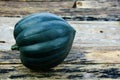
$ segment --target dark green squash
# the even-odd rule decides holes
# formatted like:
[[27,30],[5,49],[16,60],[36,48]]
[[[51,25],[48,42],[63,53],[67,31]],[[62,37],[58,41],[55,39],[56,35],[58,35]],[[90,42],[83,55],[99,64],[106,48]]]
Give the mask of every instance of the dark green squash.
[[14,31],[14,37],[16,41],[16,43],[19,47],[20,53],[20,58],[22,63],[27,67],[34,70],[42,70],[49,69],[56,66],[62,62],[65,59],[69,52],[71,48],[74,38],[75,34],[75,30],[63,19],[53,14],[49,13],[37,13],[28,16],[19,21],[15,26]]

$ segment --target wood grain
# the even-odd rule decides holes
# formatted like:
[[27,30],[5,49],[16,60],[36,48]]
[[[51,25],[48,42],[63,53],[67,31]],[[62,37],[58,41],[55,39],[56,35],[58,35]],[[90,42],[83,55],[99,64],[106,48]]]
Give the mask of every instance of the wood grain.
[[77,80],[75,79],[86,80],[112,80],[116,79],[114,80],[119,80],[120,76],[119,77],[120,73],[120,64],[62,64],[56,67],[49,71],[45,72],[37,71],[33,71],[26,68],[21,64],[14,64],[10,65],[6,64],[8,65],[0,65],[0,79],[5,80],[13,80],[11,79],[18,80],[24,80],[22,79],[31,80],[41,80],[39,79],[44,80],[42,79],[47,80],[52,80],[56,79],[67,80],[71,79],[73,80],[73,79]]
[[98,0],[94,0],[90,1],[89,0],[81,1],[83,0],[79,0],[75,2],[76,8],[106,8],[110,7],[108,8],[115,7],[117,8],[118,7],[119,9],[120,5],[118,0],[100,0],[102,1]]
[[[0,16],[6,16],[15,17],[19,17],[34,13],[41,12],[49,12],[54,13],[61,16],[83,16],[83,17],[87,16],[91,16],[96,17],[96,16],[100,18],[101,17],[105,17],[105,18],[109,17],[112,18],[116,17],[119,18],[120,16],[120,14],[119,1],[107,2],[103,2],[104,5],[107,5],[105,6],[100,5],[101,7],[102,8],[94,8],[95,6],[89,8],[90,3],[89,2],[91,1],[89,1],[88,4],[85,3],[87,2],[83,1],[82,0],[83,4],[89,5],[87,6],[89,7],[85,7],[85,5],[83,5],[83,7],[76,8],[72,8],[74,4],[74,1],[64,1],[56,2],[58,1],[49,2],[51,1],[35,2],[26,2],[10,1],[0,1]],[[98,2],[99,4],[103,4],[99,2]],[[97,2],[96,4],[97,7]],[[114,6],[115,5],[117,6]]]
[[57,2],[55,1],[60,2],[72,1],[76,1],[74,0],[0,0],[3,1],[10,1],[23,2]]
[[[0,3],[0,80],[50,80],[54,80],[58,79],[63,80],[120,80],[120,21],[120,1],[118,0],[91,0],[93,1],[85,0],[1,0]],[[63,17],[66,20],[68,20],[68,23],[72,25],[76,30],[77,31],[73,46],[69,54],[62,64],[61,64],[54,68],[49,71],[44,72],[38,71],[34,71],[30,70],[22,65],[19,56],[20,52],[18,51],[11,51],[10,48],[15,42],[13,37],[13,33],[14,25],[23,17],[29,14],[35,13],[37,12],[51,12]],[[72,8],[73,6],[74,4],[74,8]],[[90,22],[93,21],[95,22]]]
[[[71,26],[76,29],[76,34],[72,49],[71,49],[70,53],[66,59],[65,59],[64,63],[72,63],[70,64],[77,63],[120,63],[120,28],[120,22],[116,21],[68,21]],[[7,43],[0,43],[0,51],[1,49],[0,56],[0,63],[6,64],[7,63],[14,63],[16,64],[21,63],[19,59],[19,52],[13,51],[9,51],[11,47],[15,42],[13,36],[13,31],[15,23],[16,23],[22,18],[15,18],[1,17],[0,19],[1,23],[0,24],[1,32],[0,34],[2,34],[0,39],[1,41],[5,41]],[[9,39],[8,37],[9,35]],[[9,33],[6,33],[7,32]]]

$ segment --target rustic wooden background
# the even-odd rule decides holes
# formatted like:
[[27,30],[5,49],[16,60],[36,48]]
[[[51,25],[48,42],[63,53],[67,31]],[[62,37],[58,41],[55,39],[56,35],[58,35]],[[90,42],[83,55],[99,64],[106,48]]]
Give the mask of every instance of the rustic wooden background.
[[68,19],[69,20],[86,20],[87,17],[87,20],[97,20],[97,18],[102,18],[99,20],[106,20],[104,21],[114,20],[119,21],[120,19],[120,1],[118,0],[90,0],[92,1],[86,0],[76,0],[76,2],[75,4],[75,0],[2,0],[4,1],[0,1],[0,16],[15,17],[19,17],[24,16],[28,14],[39,12],[49,12],[54,13],[58,15],[62,16]]
[[[62,80],[71,79],[80,80],[78,79],[89,80],[120,80],[120,1],[118,0],[1,0],[0,3],[0,80],[32,80],[32,79],[39,80],[49,80],[60,79]],[[16,23],[22,18],[25,16],[37,12],[50,12],[58,15],[64,18],[70,24],[76,29],[77,33],[71,50],[70,53],[63,63],[59,65],[50,71],[44,72],[38,72],[30,70],[24,67],[21,63],[19,57],[19,51],[12,51],[10,50],[10,46],[15,43],[12,35],[15,23]]]

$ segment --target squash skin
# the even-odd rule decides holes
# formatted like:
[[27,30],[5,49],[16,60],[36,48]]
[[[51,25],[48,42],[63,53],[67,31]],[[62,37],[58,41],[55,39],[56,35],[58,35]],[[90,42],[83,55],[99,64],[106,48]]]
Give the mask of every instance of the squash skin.
[[19,47],[20,53],[20,58],[23,65],[31,69],[36,70],[47,70],[56,66],[62,62],[67,56],[72,46],[73,41],[75,36],[76,31],[63,19],[62,18],[50,13],[37,13],[28,16],[19,21],[15,26],[14,31],[14,37],[16,41],[16,43]]

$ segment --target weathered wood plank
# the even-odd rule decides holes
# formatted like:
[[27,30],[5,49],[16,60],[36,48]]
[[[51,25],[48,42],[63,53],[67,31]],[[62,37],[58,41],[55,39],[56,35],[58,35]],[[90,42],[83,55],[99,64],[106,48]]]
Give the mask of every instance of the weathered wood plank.
[[[74,21],[76,22],[71,22],[71,24],[77,31],[73,46],[73,50],[72,48],[74,54],[79,53],[83,50],[84,54],[82,55],[86,57],[84,59],[83,57],[83,61],[85,59],[87,61],[92,63],[96,62],[94,63],[119,63],[120,59],[119,61],[120,54],[120,36],[119,29],[120,30],[120,25],[118,21],[118,23],[106,22],[108,23],[104,22],[80,22]],[[75,60],[74,58],[73,62],[77,62],[81,61],[82,63],[82,58],[81,60],[80,57]],[[88,47],[89,47],[89,49],[84,49]],[[86,47],[84,48],[82,50],[82,47]],[[114,28],[118,28],[118,29],[116,29]],[[117,31],[115,30],[119,30],[118,31]],[[116,61],[117,59],[118,61]],[[93,23],[95,24],[92,24]],[[114,27],[113,26],[114,24]]]
[[76,1],[74,0],[0,0],[3,1],[11,1],[24,2],[57,2],[55,1],[60,2],[65,1],[63,2],[68,1]]
[[115,7],[120,7],[119,1],[117,0],[111,0],[113,1],[109,0],[100,0],[102,1],[98,0],[94,0],[90,1],[89,0],[83,1],[79,0],[77,1],[76,1],[74,5],[76,5],[73,7],[80,8],[102,8]]
[[67,80],[65,79],[69,80],[70,79],[75,80],[73,79],[78,80],[76,79],[85,80],[115,80],[113,79],[118,80],[120,79],[120,64],[71,64],[73,65],[69,64],[62,64],[49,71],[45,72],[35,71],[30,70],[24,67],[23,65],[19,64],[12,65],[8,64],[9,65],[0,65],[0,79],[3,80],[15,79],[16,80],[34,80],[32,79],[37,80],[42,79],[47,80],[51,80],[56,79]]
[[101,45],[106,46],[112,46],[112,45],[116,46],[120,46],[120,40],[119,42],[120,38],[120,31],[119,33],[120,27],[120,22],[110,21],[106,22],[108,21],[93,21],[95,22],[89,21],[68,21],[76,30],[77,31],[74,44],[77,43],[78,45],[79,41],[82,46],[82,42],[84,44],[92,44],[91,46],[95,44],[97,44],[97,46],[103,46]]
[[[120,29],[120,22],[116,21],[93,21],[95,22],[89,21],[68,21],[77,31],[76,37],[75,40],[74,44],[75,43],[80,44],[84,46],[86,45],[89,46],[119,46],[120,44],[120,35],[119,37],[120,33],[119,31]],[[1,35],[0,41],[4,41],[6,43],[0,43],[3,46],[0,46],[3,50],[4,47],[2,47],[6,44],[8,44],[7,46],[9,47],[8,50],[10,50],[10,46],[8,45],[10,44],[13,43],[11,44],[15,43],[13,36],[13,32],[14,26],[21,18],[14,18],[4,17],[0,17],[0,37]],[[78,43],[76,42],[78,41]],[[3,34],[4,33],[6,34]]]
[[[93,21],[95,22],[87,21],[68,21],[76,30],[77,31],[76,36],[74,41],[73,46],[70,53],[67,58],[66,58],[64,62],[67,63],[120,63],[120,28],[120,22],[114,21],[116,22],[112,21],[107,22],[105,21]],[[10,51],[6,51],[6,50],[10,50],[10,47],[15,43],[14,39],[12,35],[13,35],[13,28],[16,22],[20,20],[22,18],[9,18],[1,17],[0,20],[1,21],[0,26],[1,29],[0,34],[0,41],[4,41],[7,43],[0,43],[0,50],[4,52],[0,52],[0,63],[21,63],[19,59],[19,52]],[[10,33],[5,33],[8,32]],[[9,39],[8,37],[9,35]]]
[[0,1],[0,16],[19,16],[28,14],[38,12],[58,12],[59,14],[59,9],[64,8],[72,8],[73,3],[74,5],[73,1],[61,2],[56,2],[58,1],[54,2],[21,2],[7,1],[9,2],[4,1]]
[[[54,1],[55,2],[43,1],[43,2],[17,2],[17,1],[0,1],[0,6],[2,8],[2,7],[5,9],[5,8],[14,8],[14,9],[17,9],[17,8],[28,8],[31,7],[31,8],[72,8],[72,5],[74,4],[73,1],[67,1],[67,2],[64,1],[64,2],[61,1],[62,2]],[[4,7],[3,6],[4,6]]]
[[[103,16],[106,17],[117,17],[115,16],[119,17],[120,15],[120,10],[119,6],[114,7],[98,8],[100,9],[92,8],[93,7],[89,8],[88,7],[86,8],[78,8],[76,9],[72,8],[74,3],[74,1],[56,2],[58,1],[54,2],[24,2],[10,1],[6,2],[8,1],[0,1],[0,16],[18,16],[18,17],[27,15],[32,13],[41,12],[51,12],[61,16],[89,16],[93,15],[99,17]],[[115,5],[115,1],[112,2],[114,3],[110,2],[111,5]],[[109,2],[107,3],[106,1],[105,4],[109,4]],[[85,2],[84,0],[83,2]]]
[[[68,1],[90,1],[88,0],[0,0],[3,1],[17,1],[30,2],[28,1],[35,2],[35,1],[42,2],[52,2],[57,1],[58,2],[65,1],[63,2]],[[113,1],[117,1],[120,2],[118,0],[91,0],[93,1],[104,2]]]
[[[74,44],[73,47],[70,52],[68,56],[64,61],[64,63],[68,63],[72,64],[79,63],[79,64],[84,63],[116,63],[116,64],[120,63],[120,57],[119,59],[120,55],[120,47],[118,46],[114,47],[116,46],[110,47],[107,46],[105,47],[100,46],[102,47],[95,47],[97,46],[91,47],[74,47]],[[0,63],[4,64],[13,63],[11,64],[16,64],[21,63],[19,56],[21,54],[17,51],[0,51]]]

